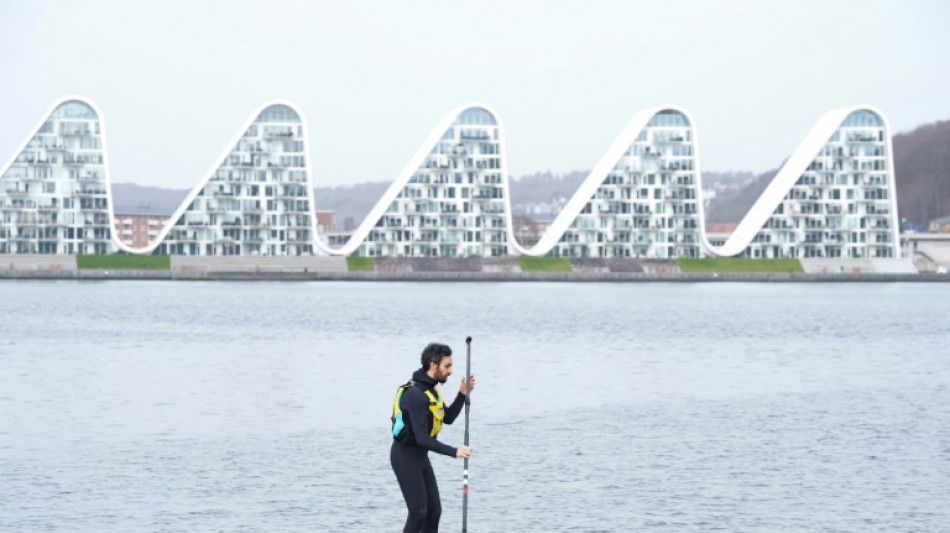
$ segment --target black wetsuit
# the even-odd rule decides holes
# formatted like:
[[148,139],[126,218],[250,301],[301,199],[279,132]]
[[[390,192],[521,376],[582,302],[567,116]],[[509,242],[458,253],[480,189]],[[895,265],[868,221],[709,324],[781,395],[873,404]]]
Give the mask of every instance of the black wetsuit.
[[[429,406],[429,400],[424,391],[433,389],[437,382],[418,369],[412,378],[416,385],[406,389],[401,397],[400,406],[405,425],[410,429],[410,437],[407,444],[394,440],[391,449],[391,464],[408,508],[408,515],[403,533],[437,532],[441,511],[441,503],[435,475],[428,457],[428,450],[452,457],[456,457],[457,449],[440,442],[430,436],[433,422]],[[451,405],[446,404],[443,424],[450,424],[456,419],[464,405],[465,395],[459,393]]]

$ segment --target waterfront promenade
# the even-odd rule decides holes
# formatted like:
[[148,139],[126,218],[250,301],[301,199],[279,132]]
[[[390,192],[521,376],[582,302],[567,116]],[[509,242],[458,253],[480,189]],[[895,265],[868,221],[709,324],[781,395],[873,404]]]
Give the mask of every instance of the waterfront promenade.
[[3,257],[0,279],[133,279],[287,281],[315,280],[332,281],[453,281],[644,282],[950,282],[950,276],[916,271],[908,261],[801,261],[804,272],[682,272],[674,260],[604,259],[570,259],[570,272],[525,272],[514,257],[453,259],[443,258],[378,258],[371,262],[372,270],[352,271],[344,257],[190,257],[172,256],[170,268],[161,270],[144,268],[124,269],[79,269],[74,256],[33,256],[19,255]]

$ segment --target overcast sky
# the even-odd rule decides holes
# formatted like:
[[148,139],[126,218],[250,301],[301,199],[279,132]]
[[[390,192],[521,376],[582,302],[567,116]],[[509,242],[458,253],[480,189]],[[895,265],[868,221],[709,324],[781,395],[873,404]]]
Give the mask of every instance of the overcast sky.
[[843,106],[869,103],[884,110],[895,134],[950,115],[950,2],[935,0],[869,1],[521,1],[435,2],[199,1],[0,1],[0,162],[8,159],[57,98],[75,93],[97,102],[107,127],[113,181],[189,189],[202,180],[250,114],[268,99],[292,100],[307,116],[316,186],[393,180],[443,114],[466,101],[482,101],[497,109],[506,127],[510,173],[515,177],[534,172],[591,169],[634,112],[667,102],[684,106],[696,120],[704,169],[765,171],[781,164],[824,111]]

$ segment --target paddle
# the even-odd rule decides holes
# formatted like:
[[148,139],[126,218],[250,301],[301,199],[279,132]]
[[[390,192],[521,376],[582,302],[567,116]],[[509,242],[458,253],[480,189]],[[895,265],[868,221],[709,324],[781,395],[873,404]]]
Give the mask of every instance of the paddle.
[[[471,344],[472,338],[467,336],[466,341],[467,348],[466,361],[466,373],[465,380],[467,391],[465,401],[465,419],[464,442],[465,447],[469,445],[469,417],[471,389],[470,374]],[[468,495],[469,488],[468,475],[468,468],[469,458],[463,459],[463,505],[462,528],[463,533],[467,533],[467,525]]]

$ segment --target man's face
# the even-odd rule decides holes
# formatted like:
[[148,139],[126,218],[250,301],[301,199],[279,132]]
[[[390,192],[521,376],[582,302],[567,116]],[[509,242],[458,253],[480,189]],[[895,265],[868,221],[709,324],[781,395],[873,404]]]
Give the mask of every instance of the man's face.
[[[432,377],[438,382],[444,384],[452,372],[452,356],[441,358],[439,365],[434,368],[434,374]],[[432,368],[431,363],[429,368]]]

